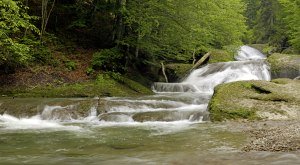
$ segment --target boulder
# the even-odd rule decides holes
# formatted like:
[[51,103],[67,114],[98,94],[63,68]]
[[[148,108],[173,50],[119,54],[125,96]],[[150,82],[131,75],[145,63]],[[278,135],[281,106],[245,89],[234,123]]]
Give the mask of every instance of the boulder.
[[232,120],[244,119],[248,120],[269,119],[273,120],[280,119],[300,119],[300,80],[282,79],[275,79],[270,82],[266,81],[254,81],[256,80],[234,82],[220,85],[215,88],[214,94],[209,104],[208,108],[210,113],[210,117],[212,121]]
[[273,79],[278,78],[289,78],[293,79],[299,76],[300,76],[300,55],[287,54],[283,54],[275,53],[270,56],[269,56],[267,60],[271,67],[271,75]]

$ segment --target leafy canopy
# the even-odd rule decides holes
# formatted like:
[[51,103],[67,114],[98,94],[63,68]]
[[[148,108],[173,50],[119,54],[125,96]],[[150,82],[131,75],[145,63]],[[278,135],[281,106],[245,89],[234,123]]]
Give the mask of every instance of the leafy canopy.
[[21,1],[5,0],[1,0],[0,3],[0,61],[0,66],[4,65],[14,67],[17,65],[24,65],[30,60],[31,56],[29,53],[30,49],[30,45],[25,43],[24,40],[28,42],[28,38],[26,38],[26,33],[33,31],[37,33],[39,32],[37,28],[32,24],[31,25],[30,20],[35,19],[35,17],[29,16],[26,12],[26,7],[22,5]]

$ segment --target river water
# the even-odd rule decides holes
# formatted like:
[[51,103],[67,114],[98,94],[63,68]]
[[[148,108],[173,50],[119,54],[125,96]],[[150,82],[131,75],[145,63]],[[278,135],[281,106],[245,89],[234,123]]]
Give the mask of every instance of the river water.
[[[241,152],[241,149],[249,139],[241,130],[235,129],[225,123],[210,123],[207,108],[208,103],[213,93],[213,89],[217,84],[243,80],[270,80],[268,65],[262,60],[266,57],[248,46],[243,46],[235,58],[240,61],[212,64],[193,71],[186,79],[179,83],[154,83],[153,88],[155,95],[136,98],[119,98],[115,97],[109,98],[79,99],[43,99],[19,98],[15,99],[7,98],[0,99],[0,108],[6,108],[6,113],[0,115],[0,164],[296,164],[300,162],[300,153]],[[17,108],[31,109],[31,115],[22,113],[18,116],[9,115]],[[76,113],[83,110],[88,113]],[[88,106],[81,106],[88,101]]]

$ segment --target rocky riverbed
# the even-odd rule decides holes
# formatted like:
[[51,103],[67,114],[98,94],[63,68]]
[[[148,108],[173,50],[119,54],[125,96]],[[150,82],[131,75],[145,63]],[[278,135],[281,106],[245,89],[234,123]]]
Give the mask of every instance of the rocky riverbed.
[[232,130],[240,132],[244,132],[249,138],[248,142],[240,149],[245,152],[256,151],[282,152],[289,152],[293,151],[300,152],[300,120],[293,120],[288,121],[284,120],[281,121],[267,121],[245,122],[226,122],[227,127]]
[[268,151],[275,152],[282,151],[286,152],[291,151],[299,151],[300,149],[300,122],[298,121],[293,121],[273,122],[269,121],[267,122],[262,122],[253,124],[249,124],[253,127],[248,130],[246,130],[246,132],[250,133],[251,139],[251,141],[242,149],[245,151],[249,151],[253,150],[258,151]]

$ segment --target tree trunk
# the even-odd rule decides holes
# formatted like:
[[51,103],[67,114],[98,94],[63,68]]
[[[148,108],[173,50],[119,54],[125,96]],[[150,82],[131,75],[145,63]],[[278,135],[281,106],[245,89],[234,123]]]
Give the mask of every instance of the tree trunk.
[[135,58],[138,58],[139,54],[139,48],[140,38],[141,40],[140,32],[138,31],[136,44],[135,53]]
[[164,62],[161,62],[162,70],[162,72],[164,76],[166,83],[168,83],[168,79],[165,71],[165,67],[163,63]]
[[193,65],[195,65],[196,59],[195,55],[196,51],[196,49],[194,49],[193,54]]
[[123,17],[122,8],[125,7],[126,7],[126,0],[116,0],[116,10],[117,10],[116,14],[115,25],[112,37],[113,41],[118,41],[122,39],[124,32],[124,30],[125,26],[124,28]]
[[46,27],[48,23],[51,13],[54,7],[55,3],[56,0],[53,0],[53,2],[49,11],[48,12],[47,6],[48,8],[48,0],[42,0],[42,21],[41,26],[40,39],[42,42],[43,35],[44,35],[46,31]]
[[212,54],[209,52],[207,53],[199,60],[197,62],[192,68],[193,69],[198,68],[202,63],[203,65],[203,62]]

